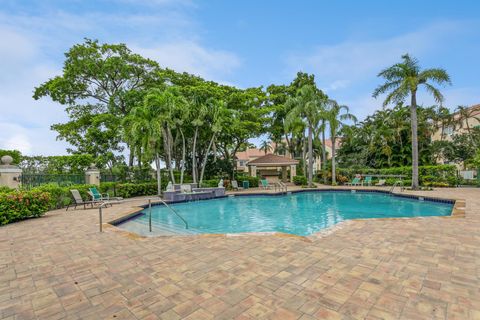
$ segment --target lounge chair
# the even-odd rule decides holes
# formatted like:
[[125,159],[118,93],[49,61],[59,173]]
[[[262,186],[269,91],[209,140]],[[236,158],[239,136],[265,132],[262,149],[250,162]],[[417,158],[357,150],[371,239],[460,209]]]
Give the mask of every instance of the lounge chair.
[[267,179],[262,179],[261,182],[262,188],[266,190],[267,189],[271,189],[271,185],[270,187],[269,183]]
[[90,193],[92,197],[92,200],[97,201],[101,201],[110,200],[109,194],[107,193],[102,194],[95,188],[97,187],[91,187],[93,188],[89,188]]
[[379,182],[374,185],[376,186],[385,186],[386,182],[386,181],[385,179],[381,179],[378,181]]
[[370,176],[366,176],[363,182],[363,185],[371,186],[372,184],[372,177]]
[[94,204],[98,203],[98,201],[93,201],[95,200],[89,201],[84,201],[81,196],[78,190],[74,189],[69,191],[71,192],[74,202],[74,203],[68,205],[66,209],[67,212],[70,206],[74,206],[74,210],[78,206],[84,205],[84,209],[86,209],[86,205],[91,205],[92,209]]
[[347,185],[353,186],[357,186],[361,185],[360,178],[356,177],[352,180],[352,181],[346,184]]
[[236,191],[240,190],[240,186],[239,188],[238,183],[236,180],[232,180],[231,183],[232,189],[234,190],[238,190]]

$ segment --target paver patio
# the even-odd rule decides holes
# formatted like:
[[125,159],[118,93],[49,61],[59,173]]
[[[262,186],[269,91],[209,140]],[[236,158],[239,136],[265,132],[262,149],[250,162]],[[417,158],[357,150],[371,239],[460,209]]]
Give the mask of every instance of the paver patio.
[[[447,218],[435,217],[411,219],[350,221],[341,225],[331,233],[322,237],[306,239],[295,237],[263,236],[221,237],[206,236],[142,238],[131,236],[112,227],[106,228],[104,233],[98,233],[98,210],[52,211],[44,217],[0,227],[0,319],[264,319],[480,319],[480,189],[440,189],[435,191],[415,193],[448,198],[466,199],[466,218]],[[104,210],[106,222],[128,212],[133,203],[123,203]]]

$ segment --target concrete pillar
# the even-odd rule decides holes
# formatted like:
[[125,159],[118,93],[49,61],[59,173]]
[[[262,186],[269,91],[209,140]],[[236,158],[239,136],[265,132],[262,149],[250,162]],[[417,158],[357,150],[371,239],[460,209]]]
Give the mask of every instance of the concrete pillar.
[[293,179],[296,175],[296,165],[291,165],[290,168],[290,182],[294,183],[293,182]]
[[257,177],[257,167],[255,166],[250,166],[251,174],[252,177]]
[[280,169],[282,169],[282,182],[287,182],[287,168],[288,167],[284,166]]
[[0,159],[0,186],[5,186],[10,188],[17,189],[20,187],[21,183],[20,177],[22,173],[22,169],[12,164],[13,160],[12,156],[6,155]]
[[99,186],[100,184],[100,170],[93,164],[92,164],[89,169],[85,172],[85,176],[86,184],[89,184]]

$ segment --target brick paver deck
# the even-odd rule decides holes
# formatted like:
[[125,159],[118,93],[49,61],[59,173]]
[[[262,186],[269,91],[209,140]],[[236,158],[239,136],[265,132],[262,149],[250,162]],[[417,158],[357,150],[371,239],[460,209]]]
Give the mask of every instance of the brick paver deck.
[[[131,236],[112,227],[106,228],[104,233],[98,233],[98,210],[54,211],[43,217],[0,227],[0,319],[303,319],[480,319],[480,189],[444,189],[421,194],[450,198],[464,198],[467,202],[465,218],[442,218],[438,217],[395,220],[368,220],[347,222],[328,235],[307,240],[295,237],[264,236],[220,237],[206,236],[142,238]],[[128,211],[132,204],[120,204],[105,210],[105,221],[113,219]]]

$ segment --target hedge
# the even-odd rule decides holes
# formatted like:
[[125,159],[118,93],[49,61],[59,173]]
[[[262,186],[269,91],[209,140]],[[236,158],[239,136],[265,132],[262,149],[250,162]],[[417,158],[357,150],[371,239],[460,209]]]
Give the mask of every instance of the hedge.
[[236,176],[235,177],[238,182],[239,186],[243,186],[243,181],[248,181],[249,183],[249,187],[253,188],[254,187],[258,187],[259,185],[259,178],[257,177],[253,177],[248,175],[240,174],[236,174]]
[[301,185],[303,186],[308,184],[308,181],[306,177],[304,176],[298,175],[293,177],[293,183],[296,185]]
[[[427,186],[457,186],[458,180],[456,173],[456,167],[453,165],[436,165],[432,166],[419,166],[419,179],[421,184]],[[346,177],[349,182],[356,174],[367,175],[404,175],[404,185],[411,185],[412,169],[411,165],[404,167],[399,167],[380,169],[365,168],[359,169],[339,168],[337,171],[337,175]],[[387,178],[386,181],[387,185],[392,185],[399,178]]]
[[33,191],[15,191],[3,193],[0,193],[0,225],[5,225],[5,224],[33,217],[37,217],[41,216],[50,209],[50,204],[51,198],[50,194],[46,192],[37,191],[31,190]]

